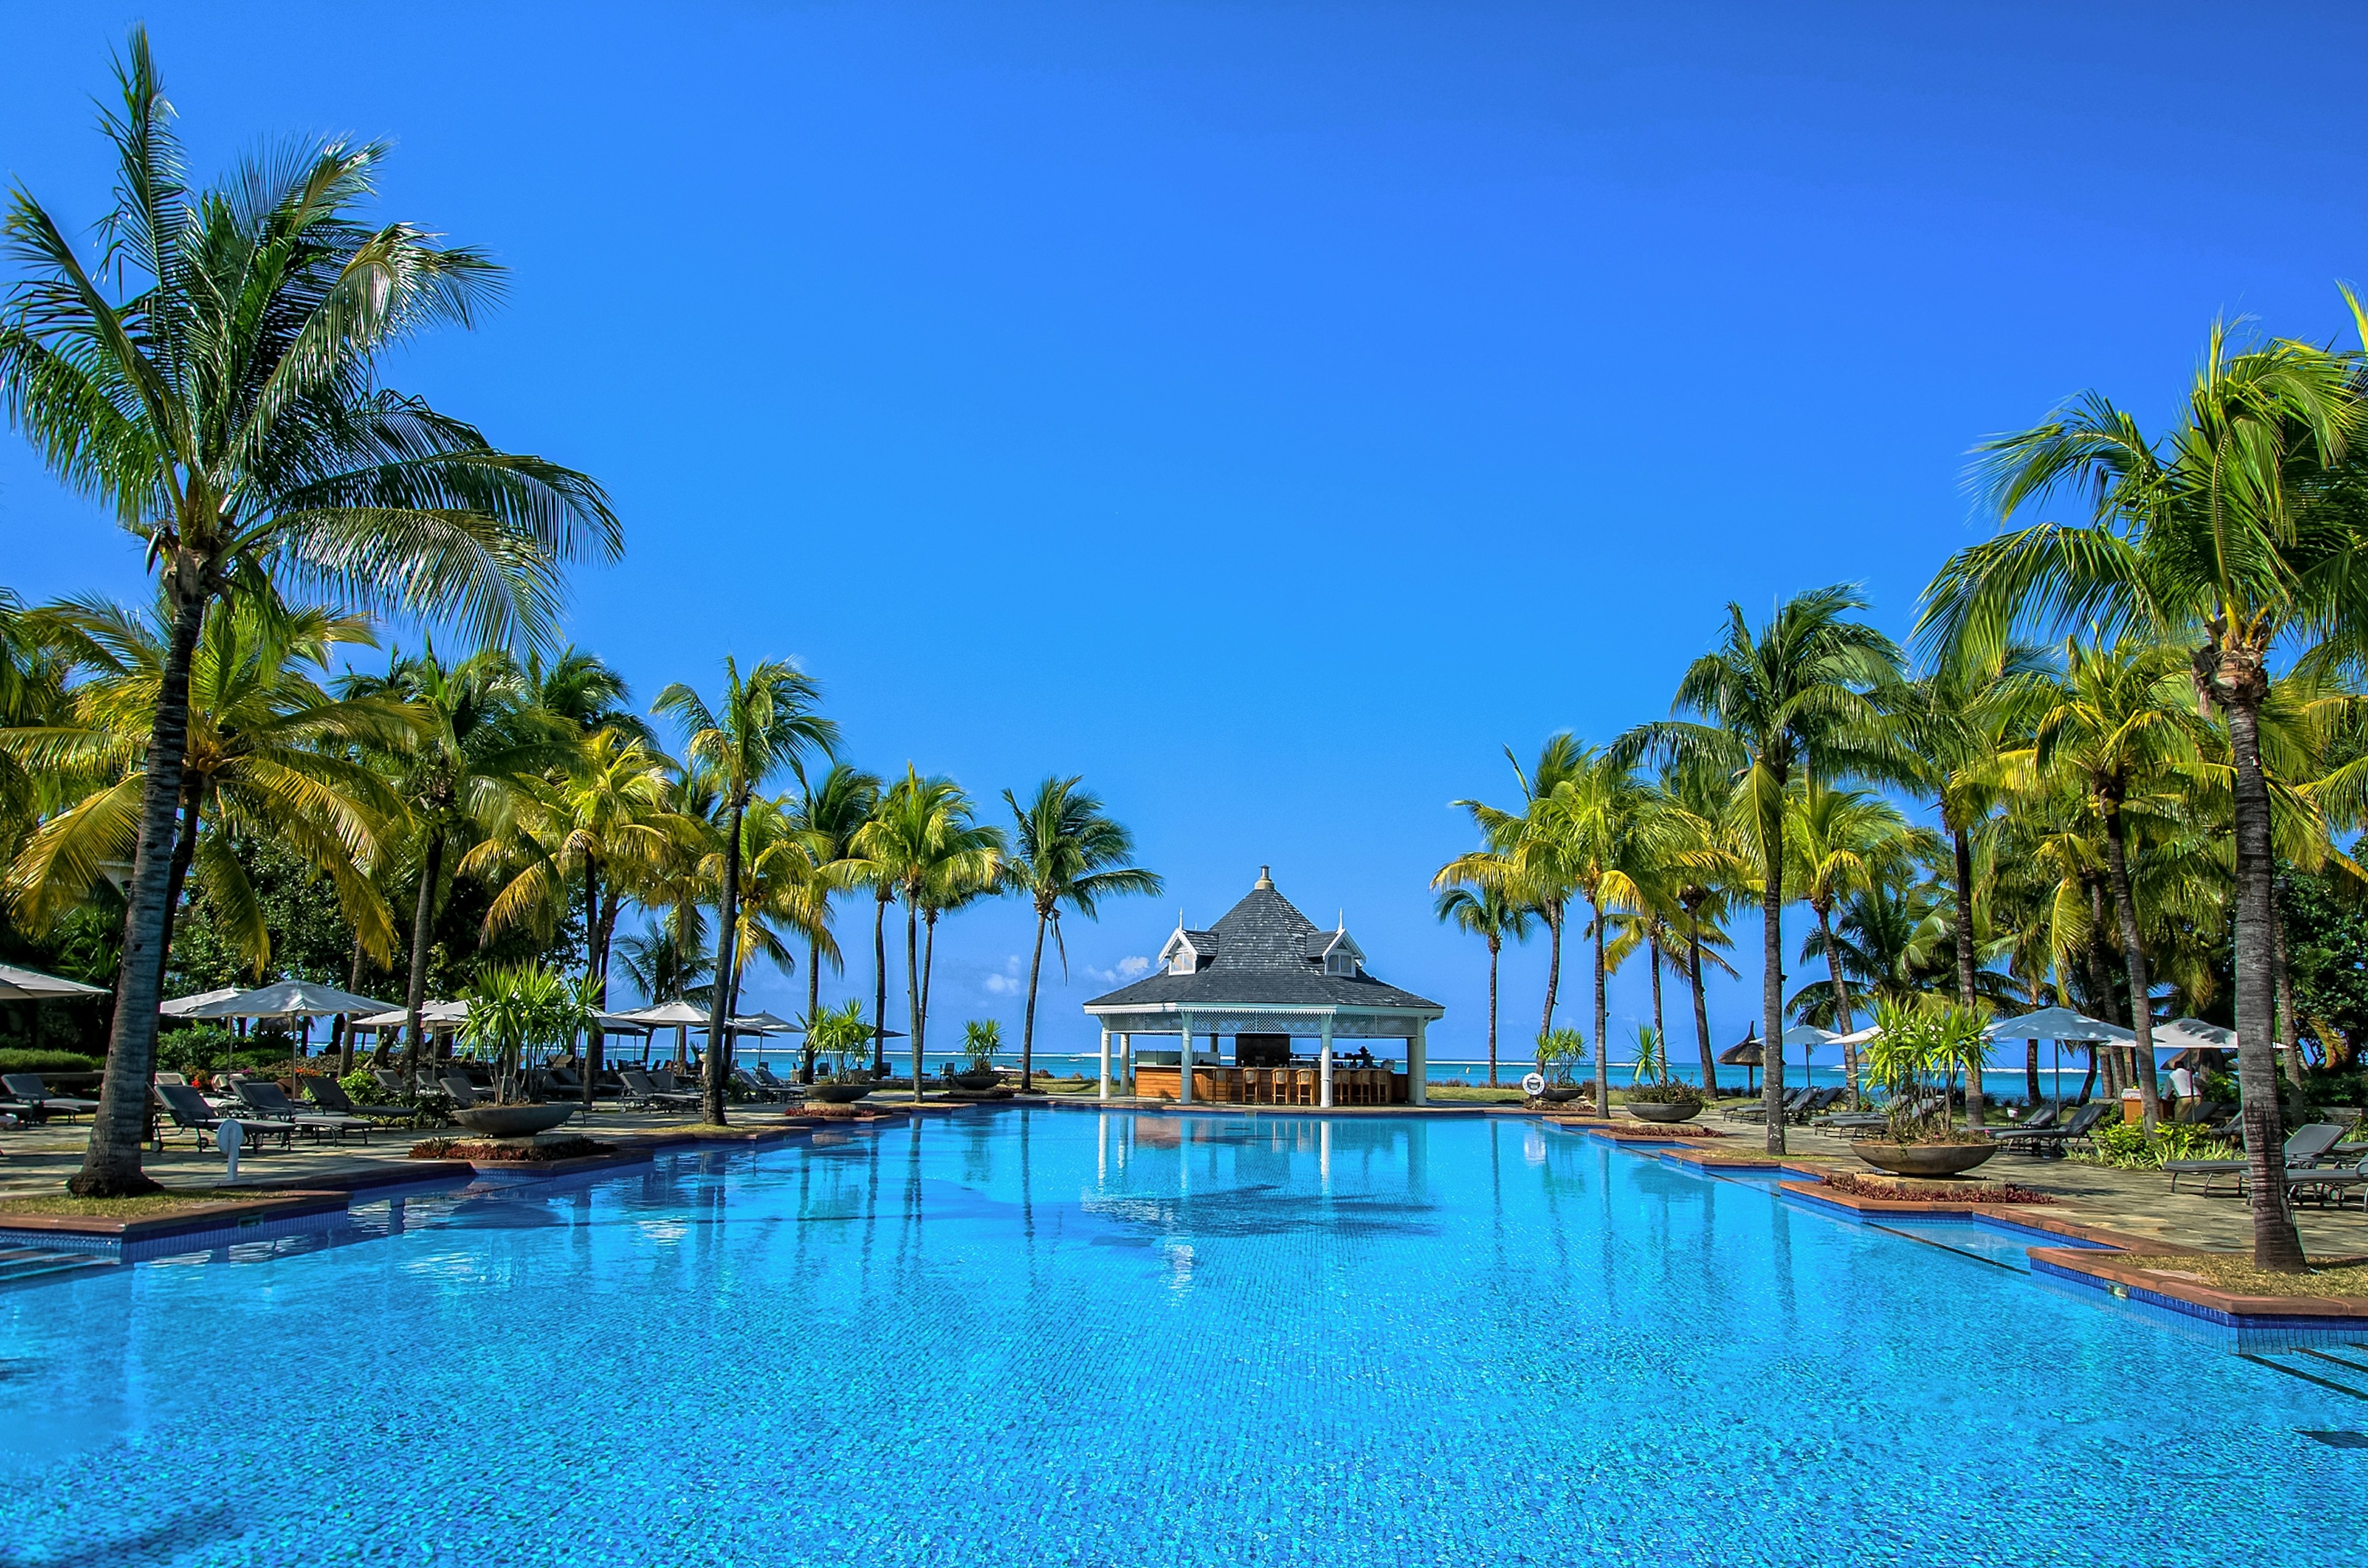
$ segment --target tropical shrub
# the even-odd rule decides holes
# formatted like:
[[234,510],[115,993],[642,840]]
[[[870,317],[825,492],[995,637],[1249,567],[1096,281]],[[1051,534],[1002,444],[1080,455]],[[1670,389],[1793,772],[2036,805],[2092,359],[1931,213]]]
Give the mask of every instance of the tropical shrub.
[[219,1024],[202,1023],[180,1027],[160,1035],[158,1042],[158,1066],[164,1069],[187,1074],[201,1069],[211,1069],[222,1066],[237,1045],[236,1038],[229,1028]]
[[17,1049],[0,1049],[0,1073],[62,1073],[96,1072],[103,1069],[103,1059],[63,1051]]
[[598,1013],[585,986],[543,963],[532,962],[490,968],[481,976],[472,994],[461,1038],[468,1044],[491,1057],[495,1066],[497,1101],[507,1104],[518,1099],[517,1075],[527,1051],[556,1051],[594,1025]]
[[1977,1010],[1927,994],[1911,1001],[1884,1001],[1878,1005],[1878,1032],[1862,1053],[1871,1082],[1885,1093],[1890,1140],[1900,1143],[1960,1142],[1952,1127],[1950,1107],[1957,1073],[1979,1073],[1987,1063],[1990,1043],[1982,1038],[1983,1017]]
[[869,1081],[871,1030],[861,1019],[860,1000],[850,998],[841,1007],[819,1009],[809,1025],[807,1042],[817,1057],[830,1062],[824,1081],[834,1083]]
[[2071,1155],[2078,1160],[2123,1169],[2158,1169],[2167,1160],[2234,1158],[2237,1153],[2235,1143],[2208,1136],[2203,1129],[2188,1124],[2162,1123],[2149,1138],[2142,1124],[2114,1122],[2096,1129],[2089,1137],[2094,1152]]
[[1590,1060],[1586,1038],[1577,1028],[1565,1026],[1542,1034],[1537,1041],[1537,1060],[1548,1077],[1557,1085],[1569,1085],[1573,1081],[1572,1065]]
[[965,1024],[963,1051],[970,1071],[980,1072],[991,1070],[994,1058],[1001,1047],[999,1020],[990,1019],[973,1019]]

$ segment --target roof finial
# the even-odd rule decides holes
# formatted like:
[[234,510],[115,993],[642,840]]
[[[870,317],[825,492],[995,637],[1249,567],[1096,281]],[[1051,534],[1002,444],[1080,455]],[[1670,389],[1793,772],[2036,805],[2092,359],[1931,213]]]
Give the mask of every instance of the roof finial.
[[1254,891],[1273,891],[1275,886],[1270,876],[1270,866],[1261,865],[1260,874],[1254,885]]

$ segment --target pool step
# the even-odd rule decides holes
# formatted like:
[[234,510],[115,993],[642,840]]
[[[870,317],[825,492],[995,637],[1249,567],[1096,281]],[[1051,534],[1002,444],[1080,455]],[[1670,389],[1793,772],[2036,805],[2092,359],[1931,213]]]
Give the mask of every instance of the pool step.
[[0,1286],[45,1276],[93,1267],[114,1267],[114,1260],[93,1253],[55,1250],[33,1247],[0,1247]]

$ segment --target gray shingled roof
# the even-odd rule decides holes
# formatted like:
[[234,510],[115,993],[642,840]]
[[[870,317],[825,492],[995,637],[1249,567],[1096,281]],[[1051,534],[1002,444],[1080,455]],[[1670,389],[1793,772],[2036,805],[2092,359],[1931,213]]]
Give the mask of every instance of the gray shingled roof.
[[1352,977],[1325,974],[1320,956],[1324,947],[1310,938],[1329,936],[1269,886],[1255,889],[1211,928],[1216,944],[1214,960],[1190,976],[1159,972],[1087,1002],[1087,1008],[1186,1003],[1216,1006],[1252,1005],[1438,1009],[1440,1005],[1362,974]]

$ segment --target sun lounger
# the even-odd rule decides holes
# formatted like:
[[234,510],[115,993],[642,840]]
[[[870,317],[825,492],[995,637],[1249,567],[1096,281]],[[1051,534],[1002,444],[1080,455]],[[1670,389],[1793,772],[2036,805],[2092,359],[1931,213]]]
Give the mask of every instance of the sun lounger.
[[304,1108],[289,1099],[278,1083],[269,1080],[241,1079],[234,1086],[241,1104],[258,1117],[288,1125],[316,1137],[336,1136],[341,1142],[348,1131],[359,1131],[366,1143],[370,1124],[358,1118],[305,1112]]
[[2003,1148],[2044,1158],[2061,1156],[2075,1141],[2086,1141],[2098,1124],[2119,1108],[2116,1102],[2097,1102],[2078,1108],[2068,1120],[2056,1127],[2032,1130],[2021,1128],[1988,1130]]
[[[1780,1113],[1788,1119],[1792,1118],[1816,1091],[1805,1087],[1786,1092],[1780,1103]],[[1750,1104],[1726,1111],[1726,1119],[1748,1121],[1765,1121],[1766,1108],[1762,1101],[1755,1099]]]
[[409,1120],[416,1114],[412,1108],[397,1106],[355,1104],[335,1079],[312,1074],[300,1080],[308,1096],[323,1112],[351,1118],[368,1118],[381,1120]]
[[[2332,1123],[2311,1123],[2297,1130],[2284,1141],[2284,1161],[2289,1171],[2310,1169],[2343,1138],[2344,1129]],[[2249,1161],[2241,1159],[2166,1161],[2162,1168],[2171,1176],[2174,1192],[2181,1176],[2201,1176],[2204,1181],[2203,1192],[2210,1193],[2214,1182],[2224,1176],[2235,1177],[2242,1192],[2249,1167]]]
[[238,1121],[248,1140],[259,1149],[263,1134],[278,1133],[283,1148],[291,1146],[294,1126],[260,1117],[235,1117],[220,1112],[194,1089],[184,1085],[156,1085],[153,1091],[177,1129],[192,1132],[198,1148],[207,1148],[211,1135],[224,1121]]
[[437,1081],[441,1090],[456,1108],[469,1108],[489,1102],[489,1098],[475,1087],[466,1077],[456,1073],[444,1074]]
[[2363,1209],[2368,1209],[2368,1157],[2351,1165],[2333,1165],[2287,1171],[2285,1179],[2290,1199],[2297,1201],[2310,1198],[2324,1206],[2331,1199],[2339,1208],[2348,1193],[2358,1192],[2363,1194]]
[[734,1067],[731,1074],[732,1082],[745,1093],[761,1101],[771,1101],[785,1097],[783,1091],[777,1086],[768,1086],[756,1078],[746,1069]]
[[771,1073],[768,1068],[760,1063],[754,1070],[754,1075],[759,1084],[775,1092],[785,1100],[803,1098],[804,1085],[783,1080]]
[[631,1068],[620,1072],[620,1077],[625,1085],[629,1103],[644,1107],[688,1108],[700,1104],[700,1096],[661,1089],[649,1074]]
[[0,1076],[0,1087],[5,1087],[13,1101],[32,1108],[46,1116],[72,1117],[97,1109],[97,1101],[49,1093],[39,1074],[10,1074]]

